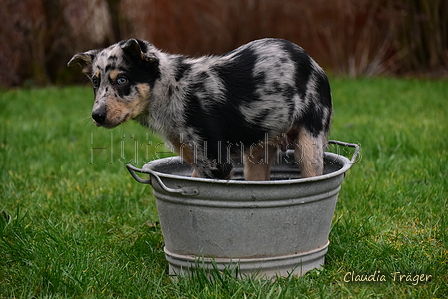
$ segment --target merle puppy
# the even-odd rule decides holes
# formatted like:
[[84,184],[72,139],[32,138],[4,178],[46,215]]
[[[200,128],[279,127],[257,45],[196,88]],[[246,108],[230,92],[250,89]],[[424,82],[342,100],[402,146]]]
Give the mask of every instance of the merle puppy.
[[74,55],[67,65],[80,64],[93,85],[95,97],[92,118],[97,126],[113,128],[131,118],[162,135],[194,169],[192,176],[208,178],[230,179],[233,165],[230,156],[241,153],[244,164],[245,180],[269,180],[271,166],[277,151],[294,148],[294,156],[301,169],[301,177],[311,177],[323,174],[323,157],[332,116],[332,103],[329,82],[324,72],[318,65],[302,48],[291,42],[279,39],[262,39],[251,42],[223,55],[194,58],[164,53],[145,40],[128,39],[101,50],[92,50]]

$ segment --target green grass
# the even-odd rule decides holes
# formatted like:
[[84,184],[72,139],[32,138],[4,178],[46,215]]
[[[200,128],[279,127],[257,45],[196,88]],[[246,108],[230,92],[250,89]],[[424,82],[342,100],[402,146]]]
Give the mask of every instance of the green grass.
[[[331,139],[359,143],[362,149],[360,158],[348,173],[342,187],[334,217],[326,263],[322,270],[315,270],[300,278],[280,278],[275,281],[266,281],[253,278],[238,280],[227,273],[210,280],[200,273],[189,280],[182,278],[173,280],[168,276],[156,206],[150,187],[134,182],[123,164],[130,161],[139,166],[150,160],[169,155],[161,140],[136,124],[127,123],[113,130],[94,127],[89,118],[92,101],[91,88],[77,87],[0,91],[0,298],[351,298],[445,298],[448,293],[448,203],[448,140],[448,80],[360,79],[354,80],[334,78],[332,82],[335,111]],[[353,275],[373,275],[377,271],[387,281],[371,282],[346,282]],[[399,281],[400,276],[393,276],[394,271],[413,277],[420,274],[431,275],[431,281],[425,282]]]

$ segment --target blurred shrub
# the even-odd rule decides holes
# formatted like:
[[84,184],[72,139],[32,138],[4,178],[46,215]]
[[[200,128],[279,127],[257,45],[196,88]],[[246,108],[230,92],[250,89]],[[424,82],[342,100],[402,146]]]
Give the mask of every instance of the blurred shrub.
[[103,47],[122,39],[133,37],[149,40],[164,51],[194,55],[221,54],[253,39],[264,37],[278,37],[290,40],[300,45],[320,64],[332,73],[353,76],[371,76],[384,74],[421,73],[435,70],[445,75],[448,67],[448,1],[443,0],[231,0],[24,0],[4,0],[0,9],[0,17],[6,21],[0,28],[0,63],[4,66],[0,70],[1,86],[15,86],[27,83],[40,85],[44,84],[82,82],[80,73],[66,68],[66,63],[75,52]]
[[102,47],[113,41],[109,9],[105,0],[4,0],[0,6],[0,19],[5,20],[0,29],[0,64],[4,67],[0,68],[1,86],[14,86],[26,84],[41,85],[56,83],[68,83],[74,80],[72,73],[67,69],[66,64],[73,54],[84,49],[95,47]]
[[392,21],[390,24],[390,31],[393,35],[395,48],[398,53],[402,52],[399,56],[400,71],[405,72],[417,72],[423,70],[437,71],[441,74],[447,75],[448,65],[448,1],[444,0],[388,0],[385,12]]

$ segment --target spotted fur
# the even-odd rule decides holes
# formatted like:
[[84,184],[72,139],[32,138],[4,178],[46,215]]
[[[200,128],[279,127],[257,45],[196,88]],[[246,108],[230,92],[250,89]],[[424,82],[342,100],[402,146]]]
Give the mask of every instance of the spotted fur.
[[112,128],[130,119],[135,120],[165,137],[194,169],[192,176],[225,179],[231,178],[232,163],[230,157],[242,152],[246,180],[269,180],[271,166],[278,149],[294,148],[296,160],[301,168],[303,178],[323,174],[323,156],[332,117],[332,104],[329,82],[324,72],[318,65],[302,48],[288,41],[279,39],[262,39],[251,42],[221,56],[206,56],[195,58],[164,53],[145,41],[130,39],[101,50],[93,50],[77,54],[70,60],[69,65],[76,63],[81,65],[93,84],[95,96],[92,117],[97,126]]

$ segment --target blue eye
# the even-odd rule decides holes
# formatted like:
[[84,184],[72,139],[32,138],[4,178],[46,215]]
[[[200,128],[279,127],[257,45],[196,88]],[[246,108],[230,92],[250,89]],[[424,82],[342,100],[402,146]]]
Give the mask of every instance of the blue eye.
[[127,78],[123,77],[118,77],[116,81],[118,85],[124,85],[128,82]]

